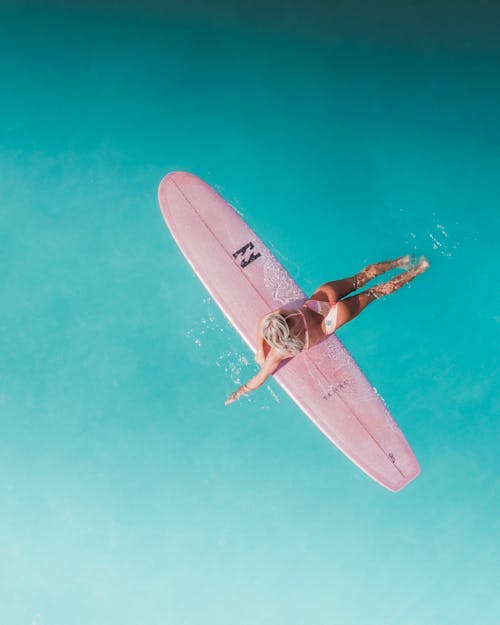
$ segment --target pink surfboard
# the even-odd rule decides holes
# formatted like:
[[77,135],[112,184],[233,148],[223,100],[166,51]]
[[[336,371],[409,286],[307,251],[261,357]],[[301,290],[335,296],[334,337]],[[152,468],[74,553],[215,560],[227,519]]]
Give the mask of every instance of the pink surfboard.
[[[194,271],[228,319],[253,351],[258,320],[265,314],[305,295],[283,267],[239,215],[214,189],[192,174],[175,171],[165,176],[159,187],[159,202],[165,220],[175,240]],[[276,371],[273,377],[320,430],[354,463],[374,480],[392,491],[400,490],[420,473],[419,465],[405,438],[378,395],[334,333],[314,347],[287,361]]]

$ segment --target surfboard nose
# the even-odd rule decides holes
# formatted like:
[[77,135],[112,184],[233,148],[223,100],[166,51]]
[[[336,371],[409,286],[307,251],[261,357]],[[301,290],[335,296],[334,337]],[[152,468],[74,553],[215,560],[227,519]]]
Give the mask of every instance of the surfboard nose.
[[182,171],[176,171],[170,172],[163,177],[158,188],[158,196],[159,204],[165,209],[168,205],[167,196],[168,198],[169,190],[174,184],[178,188],[187,186],[192,181],[198,179],[194,175],[188,172]]
[[180,171],[175,171],[167,173],[162,179],[159,185],[159,190],[165,185],[175,182],[181,184],[191,178],[196,178],[192,173],[178,170]]

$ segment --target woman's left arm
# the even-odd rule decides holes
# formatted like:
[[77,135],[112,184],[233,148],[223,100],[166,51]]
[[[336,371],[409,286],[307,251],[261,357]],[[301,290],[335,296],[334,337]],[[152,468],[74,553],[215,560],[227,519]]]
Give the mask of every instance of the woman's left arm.
[[241,386],[228,397],[225,403],[227,405],[237,400],[243,395],[248,393],[256,389],[262,385],[268,377],[274,373],[283,357],[273,350],[271,350],[268,355],[260,371],[245,384]]
[[263,317],[258,321],[256,344],[256,351],[255,360],[259,365],[263,366],[266,357],[265,346],[265,340],[263,337],[261,330],[264,317]]

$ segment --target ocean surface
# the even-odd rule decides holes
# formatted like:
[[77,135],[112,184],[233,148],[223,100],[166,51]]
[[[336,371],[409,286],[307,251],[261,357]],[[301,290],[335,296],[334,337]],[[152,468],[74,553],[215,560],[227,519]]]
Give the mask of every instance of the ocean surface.
[[[246,2],[74,1],[0,1],[0,624],[15,625],[497,625],[499,612],[499,345],[498,254],[500,190],[500,4],[493,2],[316,2]],[[185,261],[164,224],[156,199],[159,180],[173,169],[193,172],[215,187],[239,211],[304,290],[310,292],[324,281],[350,276],[367,264],[409,253],[428,256],[432,267],[410,286],[374,304],[337,333],[392,412],[421,463],[422,474],[400,493],[390,493],[368,478],[322,435],[273,380],[236,404],[224,407],[225,397],[257,371],[250,351],[221,314]]]

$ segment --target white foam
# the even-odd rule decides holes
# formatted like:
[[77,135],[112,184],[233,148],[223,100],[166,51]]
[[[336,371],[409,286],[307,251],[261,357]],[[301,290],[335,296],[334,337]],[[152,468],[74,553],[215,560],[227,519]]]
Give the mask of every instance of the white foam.
[[291,278],[287,272],[271,257],[267,257],[264,263],[264,281],[266,288],[272,292],[273,298],[281,304],[284,304],[292,300],[302,297],[302,292],[295,282]]

